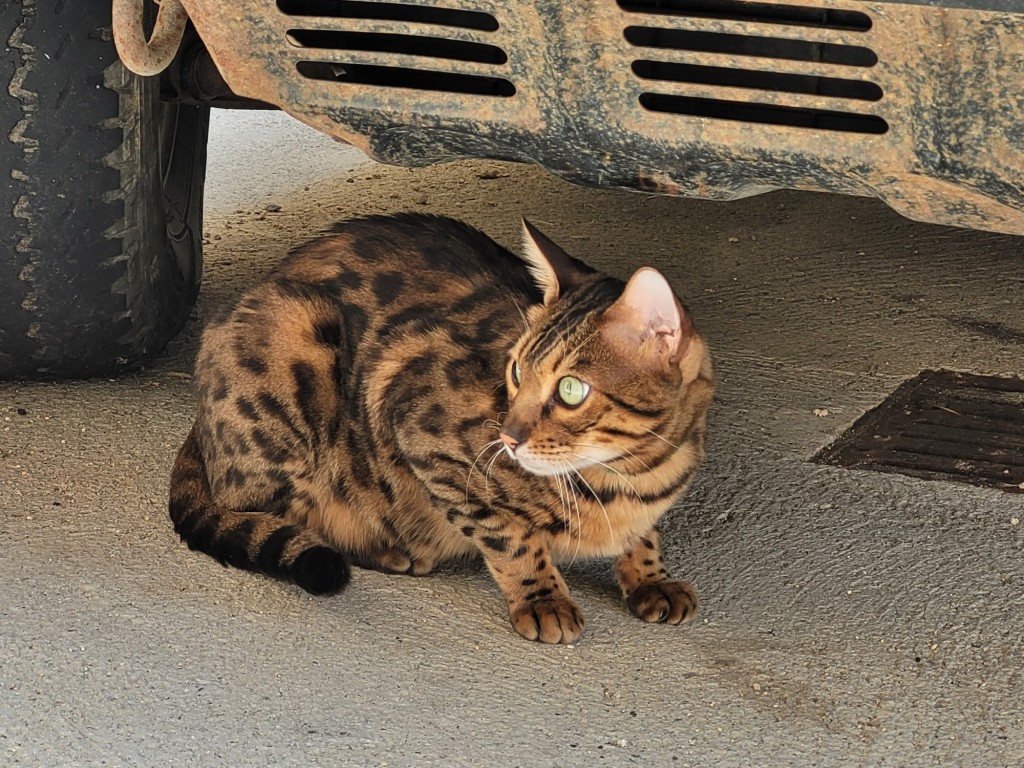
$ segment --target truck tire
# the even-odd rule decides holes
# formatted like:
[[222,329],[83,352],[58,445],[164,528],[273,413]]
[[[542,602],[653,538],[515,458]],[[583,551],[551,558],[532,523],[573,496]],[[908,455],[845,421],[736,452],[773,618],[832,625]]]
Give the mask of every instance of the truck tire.
[[161,102],[159,78],[136,77],[121,66],[112,43],[110,0],[41,3],[34,0],[14,0],[13,4],[0,3],[0,29],[5,45],[0,54],[0,189],[0,378],[54,378],[108,376],[136,368],[161,351],[184,323],[197,294],[202,270],[202,205],[209,109]]

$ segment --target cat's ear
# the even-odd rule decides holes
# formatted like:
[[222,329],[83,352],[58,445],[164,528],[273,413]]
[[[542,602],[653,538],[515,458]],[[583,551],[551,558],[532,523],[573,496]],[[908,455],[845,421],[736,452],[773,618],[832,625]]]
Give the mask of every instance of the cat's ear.
[[693,332],[692,322],[663,275],[655,269],[645,267],[636,271],[629,280],[620,298],[603,314],[603,333],[612,343],[626,354],[665,370],[678,364],[686,350]]
[[523,217],[523,255],[534,281],[544,294],[544,304],[552,304],[562,295],[580,283],[594,271],[586,265],[570,256],[527,220]]

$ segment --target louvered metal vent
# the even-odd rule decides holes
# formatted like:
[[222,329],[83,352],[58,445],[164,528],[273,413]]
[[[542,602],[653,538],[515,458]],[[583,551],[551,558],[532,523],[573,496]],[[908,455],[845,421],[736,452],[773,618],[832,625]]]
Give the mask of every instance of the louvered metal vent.
[[498,20],[489,13],[473,10],[357,0],[277,0],[278,10],[296,19],[287,34],[289,44],[303,51],[295,66],[301,75],[313,80],[386,87],[504,97],[514,96],[516,89],[503,69],[509,58],[503,48],[486,41],[487,35],[498,30]]
[[632,62],[632,71],[645,84],[638,100],[649,111],[754,123],[813,128],[864,134],[883,134],[889,129],[886,120],[870,112],[869,103],[882,100],[884,91],[864,74],[879,62],[876,54],[860,40],[872,27],[871,19],[864,12],[728,0],[616,0],[621,9],[638,14],[636,24],[625,27],[625,38],[641,55]]

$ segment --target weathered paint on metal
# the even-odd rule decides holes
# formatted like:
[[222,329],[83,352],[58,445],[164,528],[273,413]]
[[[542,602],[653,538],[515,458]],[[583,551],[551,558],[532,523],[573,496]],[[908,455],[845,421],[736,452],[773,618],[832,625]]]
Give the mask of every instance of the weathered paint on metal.
[[[240,0],[227,6],[214,0],[182,0],[225,80],[237,94],[276,105],[319,130],[356,145],[381,162],[420,165],[467,157],[487,157],[538,163],[572,182],[727,200],[783,187],[877,196],[911,219],[1024,235],[1024,14],[896,3],[813,0],[800,5],[859,12],[871,20],[867,30],[841,30],[739,19],[704,19],[623,11],[613,0],[499,2],[495,0],[402,0],[406,4],[490,12],[498,21],[496,31],[415,22],[285,15],[269,0]],[[873,65],[767,57],[746,51],[698,51],[630,44],[623,31],[629,27],[802,40],[868,50],[878,57]],[[879,99],[855,102],[827,93],[782,93],[777,90],[660,80],[655,85],[634,73],[633,62],[649,58],[665,63],[863,81],[881,88]],[[640,103],[640,95],[653,90],[668,97],[857,113],[883,126],[878,133],[771,124],[650,110]],[[515,95],[504,97],[312,79],[298,73],[298,61],[317,60],[337,67],[358,64],[499,77],[515,85]],[[500,47],[509,57],[504,64],[488,64],[406,53],[300,47],[289,33],[294,28],[435,37]]]

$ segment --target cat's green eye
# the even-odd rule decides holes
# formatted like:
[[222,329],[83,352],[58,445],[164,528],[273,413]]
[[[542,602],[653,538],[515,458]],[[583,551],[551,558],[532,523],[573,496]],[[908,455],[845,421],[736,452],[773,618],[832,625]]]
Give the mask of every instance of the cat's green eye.
[[521,370],[519,365],[517,361],[513,361],[511,367],[511,375],[513,383],[517,386],[519,386],[521,382]]
[[573,407],[580,405],[589,394],[590,388],[588,384],[573,376],[566,376],[561,378],[558,384],[558,397],[561,402],[568,406]]

